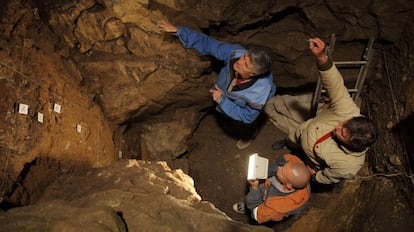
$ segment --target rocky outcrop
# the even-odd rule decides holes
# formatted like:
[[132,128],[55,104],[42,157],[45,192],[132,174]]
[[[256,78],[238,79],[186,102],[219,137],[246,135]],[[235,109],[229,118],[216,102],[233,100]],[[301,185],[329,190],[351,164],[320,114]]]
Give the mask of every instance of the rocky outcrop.
[[[187,101],[182,96],[191,96],[192,94],[181,90],[196,88],[201,84],[207,89],[208,84],[196,79],[209,65],[205,62],[199,62],[196,56],[189,56],[185,50],[176,43],[171,43],[171,37],[157,29],[154,21],[167,18],[158,11],[151,11],[145,3],[134,1],[122,1],[118,2],[106,1],[99,3],[95,1],[78,2],[74,2],[65,4],[51,11],[50,24],[55,33],[59,34],[68,47],[72,48],[71,59],[75,58],[84,79],[83,82],[96,97],[96,101],[102,108],[107,118],[116,123],[123,123],[143,118],[146,114],[158,114],[177,101]],[[207,91],[197,97],[207,97]]]
[[192,178],[185,174],[180,170],[172,170],[163,162],[150,162],[131,160],[123,160],[107,168],[93,169],[86,171],[82,175],[69,173],[60,177],[45,190],[43,197],[46,202],[41,199],[35,204],[29,206],[12,209],[5,213],[0,213],[1,231],[8,231],[143,231],[199,231],[203,232],[216,231],[273,231],[268,228],[248,225],[236,222],[217,209],[210,203],[202,200],[195,190]]

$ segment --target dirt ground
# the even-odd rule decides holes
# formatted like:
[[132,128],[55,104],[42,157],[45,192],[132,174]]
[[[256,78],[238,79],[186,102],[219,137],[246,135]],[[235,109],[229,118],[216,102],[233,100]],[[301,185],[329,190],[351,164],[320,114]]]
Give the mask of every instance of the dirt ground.
[[214,203],[216,207],[235,220],[246,223],[255,223],[246,215],[237,213],[232,210],[233,203],[240,201],[244,201],[246,193],[248,192],[248,185],[246,181],[247,174],[248,158],[252,153],[257,153],[261,156],[268,158],[271,163],[282,155],[290,151],[285,149],[276,151],[272,150],[271,146],[274,141],[285,137],[286,135],[275,127],[268,119],[261,128],[257,137],[248,148],[241,150],[236,148],[237,139],[230,137],[224,133],[217,123],[215,115],[209,113],[203,120],[191,140],[193,149],[189,152],[188,157],[190,165],[190,174],[194,179],[197,191],[201,195],[203,199]]

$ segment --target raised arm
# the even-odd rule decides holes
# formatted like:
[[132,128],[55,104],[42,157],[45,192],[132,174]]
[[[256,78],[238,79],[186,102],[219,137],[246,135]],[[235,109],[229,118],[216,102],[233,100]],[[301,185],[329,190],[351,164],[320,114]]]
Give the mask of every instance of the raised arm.
[[325,48],[325,43],[319,38],[311,38],[310,41],[309,49],[315,57],[317,61],[323,87],[326,89],[330,102],[329,107],[335,112],[342,117],[347,118],[360,115],[360,111],[358,107],[354,102],[349,93],[347,88],[344,83],[343,77],[334,64],[324,52]]
[[240,45],[221,42],[215,39],[200,32],[195,31],[183,26],[176,26],[167,21],[162,20],[157,22],[158,27],[164,31],[173,33],[178,36],[182,44],[186,48],[193,48],[197,50],[200,54],[205,55],[211,55],[220,60],[227,62],[229,57],[232,50],[241,49],[245,49]]

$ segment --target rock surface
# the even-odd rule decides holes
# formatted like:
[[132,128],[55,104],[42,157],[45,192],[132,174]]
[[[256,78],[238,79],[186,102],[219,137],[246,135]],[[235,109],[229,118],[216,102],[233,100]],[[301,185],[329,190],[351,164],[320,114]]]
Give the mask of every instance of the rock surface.
[[40,199],[37,203],[29,206],[12,209],[5,213],[0,214],[1,231],[155,231],[273,231],[264,227],[259,228],[234,221],[216,208],[210,203],[202,200],[195,190],[192,178],[185,174],[180,170],[172,170],[163,162],[150,162],[131,160],[124,160],[106,168],[92,169],[85,171],[83,175],[70,173],[60,176],[55,182],[50,184],[44,193],[43,198],[48,200]]

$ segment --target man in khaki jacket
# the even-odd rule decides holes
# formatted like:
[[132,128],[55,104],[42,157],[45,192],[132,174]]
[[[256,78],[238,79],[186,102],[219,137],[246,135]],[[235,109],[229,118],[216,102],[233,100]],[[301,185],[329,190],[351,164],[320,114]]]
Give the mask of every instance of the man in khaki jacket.
[[327,106],[319,110],[315,117],[305,121],[304,114],[298,113],[301,110],[305,109],[309,112],[310,104],[310,96],[303,98],[296,96],[275,96],[268,102],[265,108],[265,112],[269,115],[271,121],[279,128],[289,134],[288,138],[282,141],[275,141],[273,149],[280,149],[286,145],[292,148],[298,148],[303,149],[314,181],[325,184],[337,183],[342,179],[346,179],[354,177],[364,164],[365,156],[369,146],[375,142],[377,137],[377,130],[375,124],[369,119],[360,114],[360,110],[350,96],[346,87],[342,76],[333,63],[324,53],[325,44],[320,38],[314,38],[310,40],[310,49],[312,53],[316,58],[323,86],[326,90],[328,96],[330,100]]

